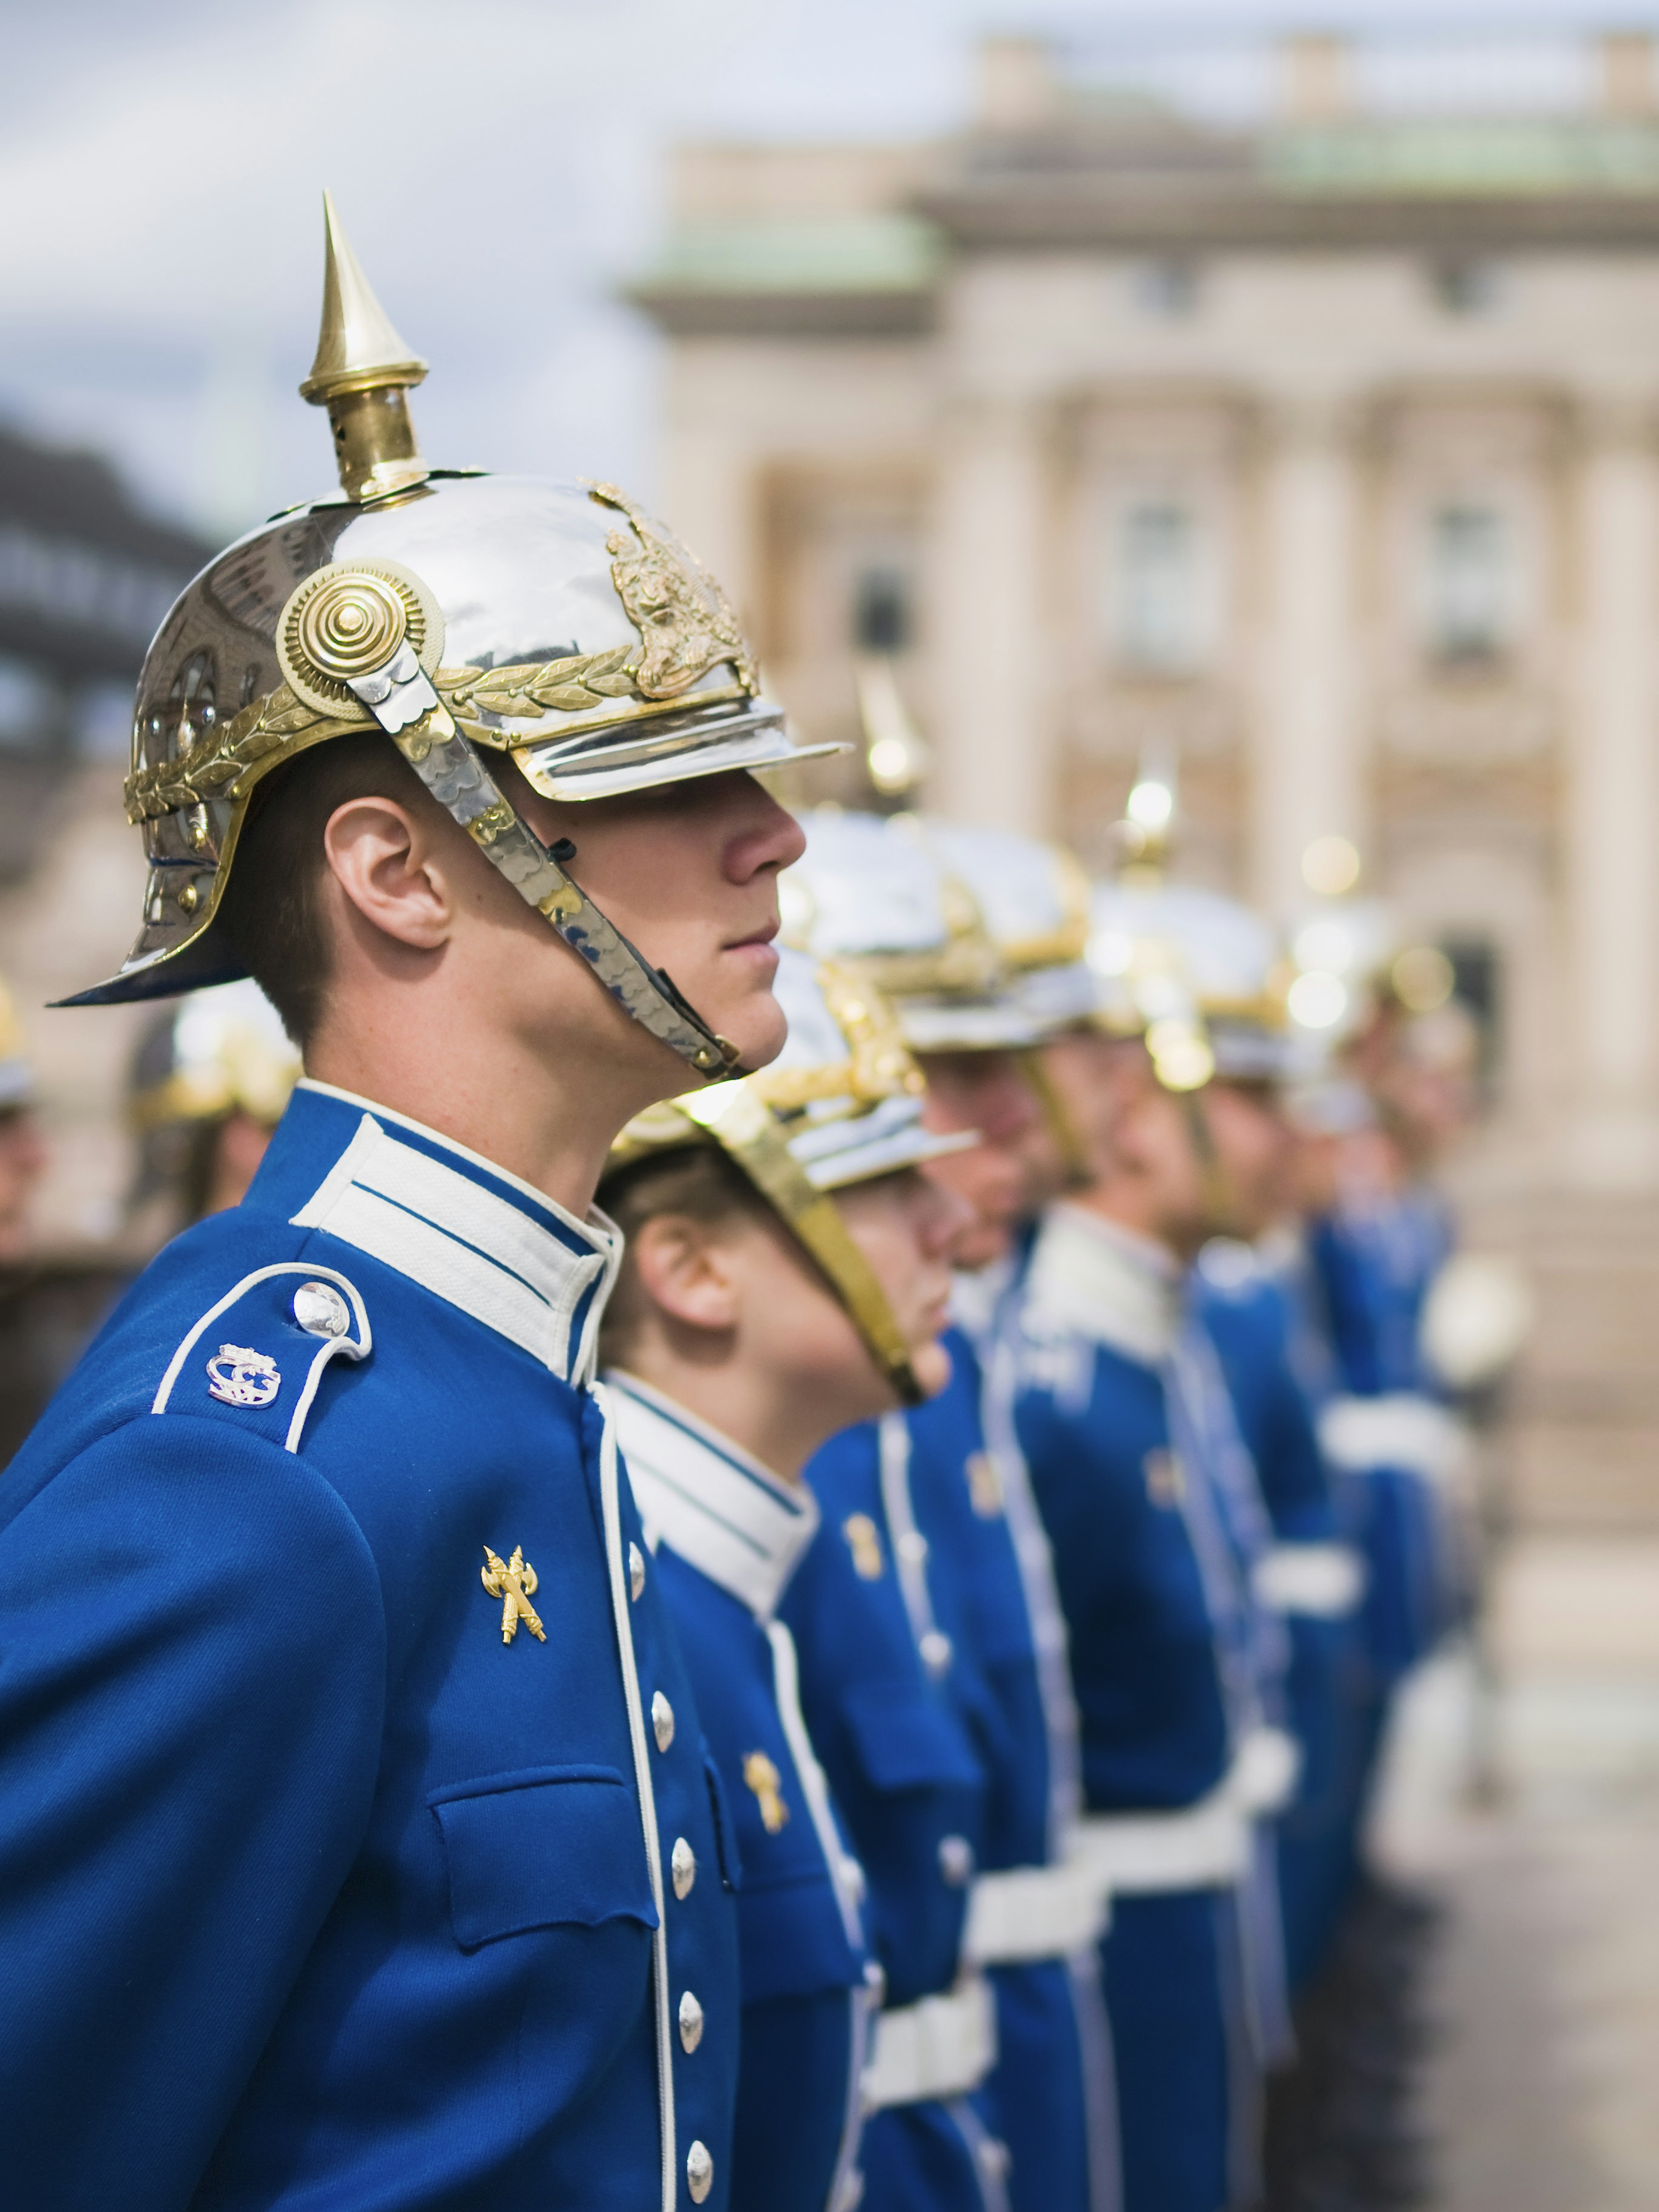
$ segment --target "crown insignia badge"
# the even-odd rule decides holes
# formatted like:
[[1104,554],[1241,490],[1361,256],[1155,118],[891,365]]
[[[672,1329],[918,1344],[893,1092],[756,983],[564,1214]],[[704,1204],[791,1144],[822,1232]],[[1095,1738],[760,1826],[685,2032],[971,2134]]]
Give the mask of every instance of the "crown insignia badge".
[[270,1405],[278,1396],[282,1377],[274,1359],[255,1350],[226,1344],[206,1364],[210,1395],[217,1401],[240,1408],[258,1408]]

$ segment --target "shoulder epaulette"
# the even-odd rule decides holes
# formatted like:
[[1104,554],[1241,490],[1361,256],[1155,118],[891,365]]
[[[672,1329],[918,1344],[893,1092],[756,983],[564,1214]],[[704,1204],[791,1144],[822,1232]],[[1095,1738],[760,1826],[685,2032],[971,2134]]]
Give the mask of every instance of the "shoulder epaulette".
[[150,1413],[183,1412],[225,1418],[296,1453],[325,1370],[337,1356],[360,1362],[373,1351],[372,1332],[364,1303],[355,1285],[337,1270],[290,1261],[261,1267],[246,1275],[199,1317],[173,1352],[155,1395]]

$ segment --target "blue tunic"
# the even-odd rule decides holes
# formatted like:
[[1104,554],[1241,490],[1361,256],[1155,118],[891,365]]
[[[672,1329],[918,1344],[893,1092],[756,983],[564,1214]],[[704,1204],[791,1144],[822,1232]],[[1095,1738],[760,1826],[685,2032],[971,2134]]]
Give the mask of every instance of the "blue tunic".
[[781,1482],[732,1443],[635,1378],[622,1373],[608,1378],[628,1468],[732,1816],[744,1872],[738,1902],[742,1984],[742,2048],[732,2171],[732,2212],[836,2212],[857,2199],[860,2094],[869,1996],[860,1904],[862,1877],[849,1856],[799,1711],[793,1641],[774,1613],[819,1518],[810,1491]]
[[[1066,1621],[1080,1729],[1083,1796],[1091,1814],[1127,1815],[1196,1807],[1220,1791],[1255,1693],[1250,1620],[1238,1595],[1238,1558],[1188,1427],[1174,1430],[1165,1376],[1179,1328],[1180,1282],[1153,1249],[1072,1207],[1048,1217],[1033,1257],[1024,1306],[1018,1431],[1048,1538]],[[1124,2199],[1129,2212],[1217,2212],[1249,2188],[1260,2080],[1242,2003],[1247,1936],[1237,1878],[1116,1896],[1102,1954],[1116,2061]]]
[[[1079,1808],[1076,1723],[1051,1561],[1012,1433],[1000,1437],[995,1456],[987,1449],[979,1355],[964,1330],[948,1332],[952,1379],[940,1395],[903,1418],[910,1443],[904,1467],[915,1522],[927,1542],[929,1586],[952,1585],[951,1606],[969,1641],[952,1674],[988,1781],[981,1874],[1053,1864]],[[999,2018],[999,2063],[990,2086],[1000,2131],[1011,2154],[1009,2191],[1016,2212],[1063,2212],[1066,2206],[1105,2212],[1119,2202],[1115,2093],[1109,2038],[1093,1942],[1073,1954],[992,1964]]]
[[[297,1091],[246,1202],[172,1244],[130,1291],[10,1469],[0,1498],[0,1942],[9,1993],[0,2031],[0,2127],[10,2193],[33,2209],[119,2203],[128,2212],[341,2205],[489,2212],[518,2197],[624,2211],[726,2202],[738,2042],[738,1945],[714,1775],[656,1574],[629,1572],[642,1537],[603,1407],[585,1385],[616,1242],[457,1146],[362,1101],[308,1084]],[[686,1898],[674,1895],[668,1863],[684,1837],[704,1873]],[[695,2053],[672,2031],[687,1990],[708,2024]]]
[[[902,1553],[884,1501],[876,1430],[868,1425],[844,1432],[813,1457],[806,1471],[823,1519],[781,1608],[799,1646],[801,1703],[808,1730],[867,1878],[866,1926],[885,1978],[886,2005],[895,2010],[951,1990],[958,1978],[970,1878],[985,1844],[986,1784],[970,1734],[945,1680],[959,1636],[947,1611],[922,1656],[908,1616],[898,1573],[921,1571],[913,1550]],[[1003,2201],[1000,2145],[988,2139],[981,2110],[967,2096],[896,2104],[871,2115],[861,2148],[866,2212],[994,2212]]]
[[1339,1514],[1335,1489],[1317,1439],[1312,1397],[1297,1364],[1294,1316],[1285,1290],[1244,1246],[1211,1247],[1201,1257],[1195,1287],[1198,1309],[1218,1352],[1243,1435],[1258,1472],[1276,1543],[1259,1574],[1267,1594],[1285,1616],[1291,1638],[1286,1708],[1303,1757],[1296,1795],[1277,1824],[1279,1885],[1288,1979],[1293,1991],[1303,1987],[1322,1963],[1345,1899],[1348,1875],[1346,1808],[1351,1798],[1358,1746],[1353,1723],[1357,1672],[1363,1662],[1358,1608],[1364,1587],[1364,1567]]

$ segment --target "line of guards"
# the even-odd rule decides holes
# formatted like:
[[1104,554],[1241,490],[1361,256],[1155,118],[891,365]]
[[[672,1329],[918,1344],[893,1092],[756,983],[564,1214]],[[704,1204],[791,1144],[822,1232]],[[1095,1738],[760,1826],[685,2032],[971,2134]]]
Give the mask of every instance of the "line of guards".
[[[744,773],[798,758],[713,580],[619,491],[428,469],[403,404],[423,369],[385,320],[331,218],[325,330],[307,395],[329,404],[345,494],[282,515],[213,563],[167,619],[142,678],[128,806],[151,860],[139,943],[94,1004],[265,973],[289,1029],[312,1038],[333,971],[283,921],[312,869],[366,947],[349,1087],[310,1067],[239,1197],[296,1067],[249,981],[184,999],[143,1058],[137,1117],[200,1224],[143,1275],[9,1469],[0,1499],[0,1911],[15,1978],[0,2109],[20,2204],[461,2206],[538,2190],[550,2203],[805,2212],[1217,2212],[1260,2201],[1265,2086],[1339,1937],[1392,1692],[1460,1613],[1466,1576],[1447,1486],[1458,1430],[1419,1348],[1447,1234],[1408,1148],[1446,1121],[1447,1067],[1397,1000],[1296,1097],[1284,960],[1260,920],[1140,864],[1092,890],[1066,854],[1011,834],[820,810],[795,829]],[[585,1214],[451,1127],[410,1115],[404,1008],[441,1005],[455,945],[512,944],[551,997],[576,988],[544,921],[629,1018],[595,1029],[641,1099],[706,1079],[628,1122]],[[380,874],[270,841],[330,756],[343,763],[316,817],[429,825],[466,896],[407,924]],[[783,857],[779,969],[653,911],[619,860],[607,878],[714,1004],[690,1000],[595,902],[590,868],[639,847],[639,823],[749,943]],[[523,1115],[581,1107],[488,954]],[[752,1073],[715,1024],[775,1017],[788,1042]],[[576,805],[644,792],[641,814]]]
[[[1360,1833],[1394,1689],[1459,1617],[1468,1592],[1459,1425],[1425,1345],[1424,1310],[1449,1251],[1447,1218],[1419,1166],[1455,1121],[1464,1036],[1411,1016],[1389,988],[1386,938],[1356,985],[1340,1066],[1285,1016],[1294,964],[1248,910],[1139,864],[1092,891],[1070,854],[1011,834],[826,810],[806,815],[807,854],[781,880],[789,1044],[764,1073],[641,1116],[619,1139],[600,1195],[631,1249],[603,1345],[623,1450],[735,1823],[744,2017],[731,2202],[769,2211],[1206,2212],[1260,2202],[1267,2086],[1297,2058],[1292,2008],[1325,1968],[1361,1874]],[[169,1184],[190,1218],[240,1198],[299,1065],[255,985],[198,992],[151,1029],[134,1071],[144,1192]],[[744,1228],[763,1206],[789,1232],[796,1270],[831,1286],[863,1346],[855,1366],[768,1340],[705,1364],[729,1317]],[[785,1446],[753,1406],[767,1356],[799,1371],[800,1413]],[[789,1176],[753,1144],[756,1104],[786,1133]],[[869,1235],[884,1206],[909,1221],[910,1238]],[[811,1295],[775,1327],[812,1328]],[[950,1260],[950,1316],[929,1346]],[[891,1389],[906,1408],[857,1419]]]

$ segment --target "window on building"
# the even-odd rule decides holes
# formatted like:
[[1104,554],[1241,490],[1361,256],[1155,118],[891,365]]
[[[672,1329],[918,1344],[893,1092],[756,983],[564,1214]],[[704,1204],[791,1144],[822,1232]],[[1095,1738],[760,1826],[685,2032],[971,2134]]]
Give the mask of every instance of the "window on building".
[[1513,615],[1512,550],[1505,517],[1490,507],[1452,503],[1438,509],[1431,520],[1426,599],[1428,646],[1436,659],[1452,665],[1480,664],[1498,658],[1510,642]]
[[1202,659],[1206,624],[1200,561],[1201,550],[1196,518],[1187,506],[1167,500],[1148,500],[1126,508],[1119,526],[1114,645],[1127,665],[1148,672],[1175,674],[1191,672]]
[[1431,270],[1431,281],[1437,301],[1448,313],[1465,317],[1490,313],[1498,302],[1502,290],[1500,275],[1494,263],[1481,259],[1461,259],[1437,264]]
[[854,586],[853,611],[854,645],[860,653],[894,654],[904,652],[912,641],[914,632],[911,585],[908,574],[897,566],[889,563],[867,566],[858,572]]
[[1189,261],[1160,258],[1136,264],[1131,274],[1131,291],[1136,304],[1145,313],[1163,319],[1177,319],[1191,314],[1196,307],[1198,289],[1197,271]]

